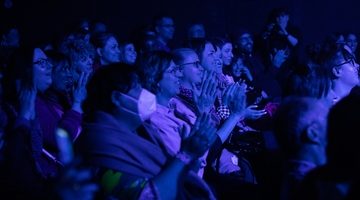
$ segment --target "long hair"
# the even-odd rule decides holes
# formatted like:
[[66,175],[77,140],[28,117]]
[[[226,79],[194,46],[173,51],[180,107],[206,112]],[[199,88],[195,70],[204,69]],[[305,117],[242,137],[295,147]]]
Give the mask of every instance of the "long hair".
[[162,80],[163,76],[163,74],[168,67],[170,66],[170,62],[172,61],[172,56],[170,53],[163,51],[154,51],[144,54],[139,64],[140,71],[142,72],[141,77],[142,86],[151,92],[155,94],[157,94],[161,89],[158,85],[158,83]]

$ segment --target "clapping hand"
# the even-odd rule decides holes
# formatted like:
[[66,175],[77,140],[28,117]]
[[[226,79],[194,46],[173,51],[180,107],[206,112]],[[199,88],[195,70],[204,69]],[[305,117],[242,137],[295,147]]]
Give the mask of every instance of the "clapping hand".
[[217,96],[217,88],[216,77],[215,73],[211,72],[207,72],[205,69],[200,88],[198,89],[194,83],[193,84],[193,99],[195,104],[198,111],[198,113],[209,113],[210,109],[212,108],[214,103]]
[[[184,152],[186,155],[190,156],[192,160],[195,160],[202,156],[209,148],[215,141],[216,137],[216,132],[217,130],[215,126],[211,121],[211,114],[202,113],[197,119],[194,126],[191,131],[188,137],[183,139],[181,143],[181,147],[180,151]],[[183,131],[187,131],[186,128],[182,127],[179,131],[179,133],[182,133]],[[184,135],[186,134],[181,134]]]

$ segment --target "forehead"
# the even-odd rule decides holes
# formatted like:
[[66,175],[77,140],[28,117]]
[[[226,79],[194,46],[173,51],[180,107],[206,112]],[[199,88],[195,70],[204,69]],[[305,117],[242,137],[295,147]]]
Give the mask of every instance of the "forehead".
[[347,37],[347,39],[356,39],[356,36],[353,34],[349,34]]
[[106,45],[112,45],[116,44],[117,45],[118,44],[117,40],[113,37],[111,37],[107,40]]
[[206,42],[204,51],[215,51],[214,47],[211,43],[207,43]]
[[162,19],[162,25],[173,25],[173,20],[170,18],[165,17],[163,18]]
[[242,35],[239,39],[246,38],[250,37],[250,34],[246,33]]
[[190,54],[185,57],[187,58],[185,58],[183,63],[186,63],[199,61],[199,59],[196,53],[193,52],[191,53]]
[[40,59],[45,59],[47,58],[44,52],[39,48],[35,48],[34,51],[33,58],[34,62],[35,62]]
[[131,42],[130,44],[125,45],[125,49],[130,48],[134,48],[134,46]]
[[224,44],[222,49],[227,49],[232,48],[232,44],[231,43],[227,43],[225,44]]

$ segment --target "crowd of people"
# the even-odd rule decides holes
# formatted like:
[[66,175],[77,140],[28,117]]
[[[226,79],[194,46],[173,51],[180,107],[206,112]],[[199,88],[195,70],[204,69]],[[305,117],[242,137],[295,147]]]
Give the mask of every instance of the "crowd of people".
[[135,27],[129,37],[121,40],[107,31],[106,24],[85,19],[54,35],[52,41],[30,44],[20,40],[17,26],[5,24],[1,32],[2,38],[0,46],[0,199],[7,199],[353,199],[358,195],[360,154],[357,120],[360,115],[360,91],[357,41],[355,33],[330,32],[321,44],[306,44],[306,60],[300,61],[301,30],[289,23],[290,15],[285,8],[276,8],[269,15],[267,25],[261,34],[255,35],[242,27],[235,27],[228,37],[206,35],[205,27],[199,22],[188,26],[188,39],[179,47],[168,47],[175,31],[174,22],[170,16],[161,15],[154,17],[153,24]]

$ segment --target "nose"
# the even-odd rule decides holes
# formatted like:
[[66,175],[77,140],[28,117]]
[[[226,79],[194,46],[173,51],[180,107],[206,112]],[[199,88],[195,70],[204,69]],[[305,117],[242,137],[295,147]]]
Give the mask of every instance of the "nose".
[[87,61],[91,64],[93,64],[93,59],[89,57],[88,56]]
[[180,69],[178,69],[175,74],[177,76],[175,77],[182,78],[183,76],[183,74]]
[[117,49],[116,47],[115,52],[119,54],[121,53],[121,52],[118,47]]

